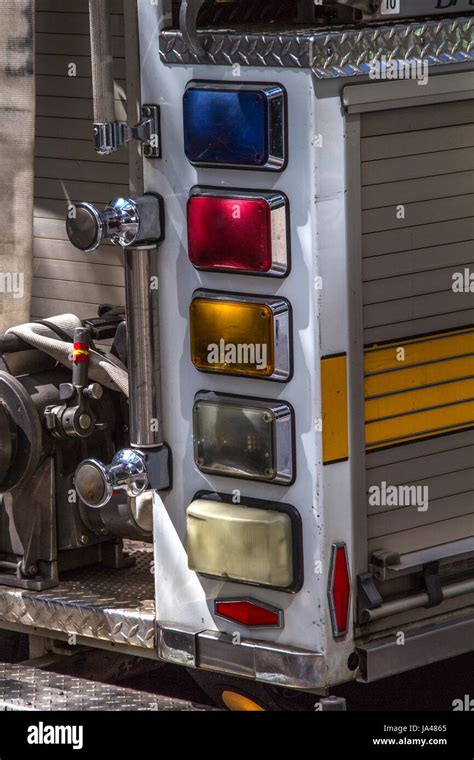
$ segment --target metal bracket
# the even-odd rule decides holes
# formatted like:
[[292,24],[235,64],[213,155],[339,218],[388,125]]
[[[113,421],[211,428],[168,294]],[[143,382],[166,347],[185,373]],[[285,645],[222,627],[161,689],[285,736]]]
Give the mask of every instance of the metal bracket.
[[362,573],[357,576],[357,589],[358,615],[359,623],[363,624],[367,622],[367,610],[371,610],[382,606],[383,600],[375,584],[374,578],[372,574],[367,572],[368,573]]
[[179,21],[180,29],[184,42],[192,53],[198,57],[205,56],[205,52],[199,40],[196,27],[198,14],[205,0],[182,0],[179,13]]
[[142,453],[145,459],[147,472],[149,481],[150,489],[161,491],[170,489],[172,484],[172,473],[171,450],[166,443],[157,448],[143,448]]
[[340,697],[333,695],[327,697],[322,697],[319,702],[320,707],[320,711],[346,711],[347,709],[346,699],[344,697]]
[[354,9],[360,10],[366,13],[373,13],[376,9],[374,0],[337,0],[338,4],[342,5],[347,6]]
[[434,561],[428,563],[423,566],[423,590],[425,590],[429,598],[429,601],[425,608],[431,608],[439,605],[444,601],[444,596],[439,573],[440,561]]
[[121,146],[132,140],[140,140],[144,145],[144,156],[148,158],[161,158],[161,144],[159,106],[147,104],[142,106],[142,121],[132,127],[124,122],[97,122],[93,124],[94,134],[94,144],[96,152],[100,155],[110,155],[117,151]]
[[380,551],[373,552],[370,558],[369,565],[369,569],[373,574],[376,580],[385,581],[389,576],[391,567],[400,564],[400,554],[396,552],[391,552],[379,550]]

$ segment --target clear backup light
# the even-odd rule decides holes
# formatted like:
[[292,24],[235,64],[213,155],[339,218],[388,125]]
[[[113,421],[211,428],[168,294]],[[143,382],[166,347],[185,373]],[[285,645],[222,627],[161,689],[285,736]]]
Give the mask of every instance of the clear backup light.
[[194,295],[190,308],[191,359],[196,368],[202,371],[274,380],[285,382],[291,377],[292,365],[290,337],[291,333],[291,319],[289,303],[285,298],[246,296],[203,290],[197,290]]
[[195,398],[193,414],[194,442],[194,453],[196,465],[202,472],[226,476],[261,480],[281,484],[290,484],[294,479],[293,410],[287,403],[222,395],[209,392],[200,392]]
[[226,498],[210,494],[195,499],[187,509],[187,548],[189,568],[204,575],[251,584],[266,586],[293,592],[301,587],[302,575],[301,521],[295,509],[290,506],[246,498],[245,503],[235,504]]
[[193,165],[210,166],[242,167],[280,171],[286,166],[286,106],[284,89],[279,84],[224,84],[216,82],[192,82],[187,85],[183,100],[184,146],[186,156]]
[[188,254],[191,263],[198,269],[217,271],[285,276],[289,269],[288,218],[288,203],[285,196],[277,192],[270,193],[222,190],[196,187],[192,190],[187,206]]

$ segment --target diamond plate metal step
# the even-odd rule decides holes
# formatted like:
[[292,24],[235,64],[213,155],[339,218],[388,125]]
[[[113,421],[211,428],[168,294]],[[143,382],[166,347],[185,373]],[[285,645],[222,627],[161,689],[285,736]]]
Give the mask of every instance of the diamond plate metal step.
[[0,711],[8,710],[17,711],[207,711],[217,709],[173,698],[100,683],[80,678],[48,672],[37,668],[0,663]]
[[143,544],[129,542],[125,549],[137,560],[133,567],[119,570],[113,570],[96,567],[75,570],[65,573],[58,587],[39,592],[0,585],[0,629],[3,622],[14,626],[29,627],[63,634],[79,636],[102,641],[114,646],[123,645],[136,648],[139,655],[145,649],[151,654],[155,648],[155,619],[154,578],[152,574],[153,548]]

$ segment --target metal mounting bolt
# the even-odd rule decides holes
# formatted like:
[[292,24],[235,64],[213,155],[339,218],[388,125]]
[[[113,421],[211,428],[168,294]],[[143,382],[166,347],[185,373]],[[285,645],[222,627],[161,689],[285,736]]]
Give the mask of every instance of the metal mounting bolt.
[[79,427],[83,430],[88,430],[91,424],[91,417],[87,414],[84,413],[80,415],[79,420]]

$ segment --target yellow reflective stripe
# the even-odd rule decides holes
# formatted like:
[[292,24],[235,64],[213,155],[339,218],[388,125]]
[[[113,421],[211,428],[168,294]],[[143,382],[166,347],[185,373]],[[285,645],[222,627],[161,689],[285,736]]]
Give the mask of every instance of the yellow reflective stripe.
[[[379,347],[373,347],[366,349],[364,367],[366,375],[376,372],[381,372],[400,369],[401,365],[405,367],[426,362],[438,361],[474,353],[474,328],[435,336],[426,336],[422,338],[403,340]],[[404,349],[404,359],[400,362],[399,351],[400,347]]]
[[367,348],[364,356],[365,393],[366,445],[368,449],[390,446],[468,428],[474,426],[474,328],[470,327],[439,334],[404,340]]
[[366,421],[373,421],[378,419],[412,412],[467,400],[474,399],[474,377],[464,380],[440,385],[429,388],[425,388],[367,400],[365,404],[365,415]]
[[474,400],[462,403],[448,406],[428,411],[421,412],[392,419],[366,423],[366,445],[370,448],[391,445],[409,440],[432,436],[452,431],[461,427],[471,427],[474,423]]
[[452,380],[459,380],[465,378],[474,377],[474,356],[455,359],[450,359],[405,369],[399,365],[399,370],[365,377],[365,398],[431,385],[435,385]]
[[347,392],[347,355],[324,356],[321,360],[322,404],[322,423],[323,463],[327,464],[348,458],[348,415]]

